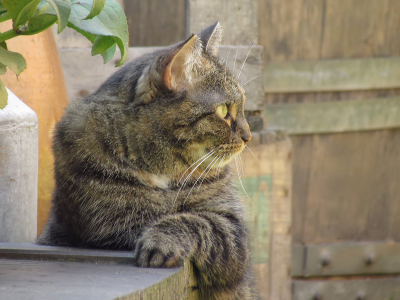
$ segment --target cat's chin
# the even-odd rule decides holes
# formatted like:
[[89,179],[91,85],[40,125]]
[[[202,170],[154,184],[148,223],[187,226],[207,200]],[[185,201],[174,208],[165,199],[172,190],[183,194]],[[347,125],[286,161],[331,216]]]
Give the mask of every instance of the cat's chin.
[[238,143],[234,144],[224,144],[219,146],[217,151],[219,154],[223,154],[229,157],[233,158],[233,157],[238,155],[244,150],[245,146],[245,144],[243,143]]
[[226,144],[220,145],[217,149],[216,153],[211,157],[208,159],[214,159],[214,157],[219,157],[219,162],[213,165],[212,168],[220,168],[228,164],[237,156],[243,151],[245,147],[245,143],[241,143],[239,144]]

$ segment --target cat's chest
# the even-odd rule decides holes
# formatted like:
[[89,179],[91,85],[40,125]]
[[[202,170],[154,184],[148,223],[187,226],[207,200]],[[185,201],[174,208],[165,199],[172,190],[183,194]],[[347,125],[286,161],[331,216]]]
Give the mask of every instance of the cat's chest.
[[201,206],[207,206],[208,203],[217,201],[215,198],[219,195],[223,194],[229,180],[224,174],[217,180],[211,180],[193,176],[179,177],[167,174],[157,174],[140,171],[134,175],[143,183],[137,187],[136,193],[138,197],[134,200],[147,205],[146,209],[154,210],[165,213],[173,213]]
[[143,179],[145,180],[147,184],[154,188],[162,189],[164,190],[168,189],[172,181],[171,176],[167,175],[159,175],[146,173],[146,174],[143,175]]
[[164,175],[162,176],[152,176],[151,178],[153,185],[147,189],[148,193],[142,195],[148,199],[144,202],[152,202],[154,208],[163,210],[167,213],[172,213],[182,211],[189,207],[194,207],[198,205],[203,205],[212,200],[215,194],[215,184],[211,184],[203,182],[202,184],[190,182],[177,182],[169,177]]

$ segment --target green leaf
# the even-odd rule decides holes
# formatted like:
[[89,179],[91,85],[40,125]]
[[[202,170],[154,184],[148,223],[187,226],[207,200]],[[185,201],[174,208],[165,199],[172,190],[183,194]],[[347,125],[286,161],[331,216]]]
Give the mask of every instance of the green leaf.
[[70,0],[46,0],[52,7],[54,10],[57,16],[58,20],[58,33],[61,33],[65,28],[68,22],[69,16],[70,18],[71,8],[71,4]]
[[6,12],[7,10],[1,2],[0,3],[0,13]]
[[116,44],[114,43],[111,47],[101,53],[101,54],[103,58],[104,63],[106,63],[111,60],[115,53],[116,49]]
[[26,62],[24,58],[21,54],[14,52],[9,51],[1,47],[0,48],[0,63],[8,67],[13,71],[19,76],[21,72],[25,69],[26,69]]
[[8,93],[4,85],[0,80],[0,109],[2,109],[7,106]]
[[5,41],[4,41],[0,43],[0,47],[1,47],[7,50],[8,49],[7,45]]
[[93,45],[91,53],[92,56],[99,54],[100,54],[108,49],[113,45],[115,44],[113,37],[109,36],[97,36],[94,42],[93,41]]
[[103,58],[104,63],[107,63],[114,56],[116,49],[116,43],[113,37],[109,36],[97,36],[93,44],[92,51],[92,56],[99,54],[101,54]]
[[13,21],[13,30],[17,30],[19,26],[24,25],[35,12],[37,7],[41,0],[3,0],[2,3],[12,17]]
[[121,59],[117,65],[118,66],[122,65],[126,59],[128,48],[128,29],[125,15],[119,4],[114,0],[107,0],[103,9],[99,15],[89,20],[84,20],[90,11],[92,6],[91,0],[71,0],[72,8],[68,26],[79,29],[81,33],[85,32],[84,36],[94,36],[92,35],[108,36],[112,37],[120,49],[121,53]]
[[6,69],[7,70],[5,65],[0,63],[0,75],[2,75],[6,73]]
[[91,9],[90,14],[84,19],[86,20],[91,19],[96,16],[99,15],[102,10],[103,10],[106,0],[93,0],[92,8]]
[[43,31],[53,25],[57,21],[57,17],[53,15],[46,14],[42,14],[33,17],[29,20],[27,29],[24,31],[20,32],[21,35],[33,35]]
[[70,22],[66,25],[69,27],[73,29],[81,34],[89,40],[93,44],[96,39],[97,35],[89,33],[80,29],[81,28],[76,27],[72,24]]

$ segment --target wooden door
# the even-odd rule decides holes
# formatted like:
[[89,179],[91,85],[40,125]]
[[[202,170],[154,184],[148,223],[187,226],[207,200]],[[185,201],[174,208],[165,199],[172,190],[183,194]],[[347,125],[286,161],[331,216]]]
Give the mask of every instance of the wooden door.
[[400,23],[400,2],[395,0],[365,1],[306,0],[290,1],[259,0],[259,31],[260,43],[264,48],[265,67],[264,88],[265,117],[268,126],[288,128],[293,145],[293,208],[292,299],[400,299],[399,282],[396,274],[400,273],[399,259],[400,225],[400,97],[399,59],[400,53],[398,30]]

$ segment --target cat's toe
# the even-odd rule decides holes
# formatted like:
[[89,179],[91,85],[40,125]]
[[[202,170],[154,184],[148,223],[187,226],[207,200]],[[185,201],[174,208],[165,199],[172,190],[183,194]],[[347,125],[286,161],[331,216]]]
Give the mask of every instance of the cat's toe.
[[183,255],[177,254],[167,257],[169,258],[164,262],[165,267],[175,267],[182,266],[183,264]]
[[163,247],[154,243],[150,241],[145,241],[141,240],[138,244],[134,252],[133,259],[135,266],[142,267],[174,267],[179,265],[179,260],[184,256],[184,251],[179,248],[171,249],[171,247]]
[[148,261],[147,257],[149,253],[143,249],[143,242],[140,242],[137,246],[134,252],[133,258],[133,262],[135,266],[140,267],[147,267],[147,261]]

